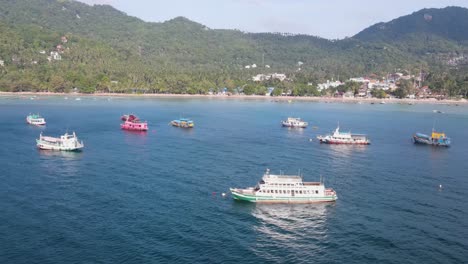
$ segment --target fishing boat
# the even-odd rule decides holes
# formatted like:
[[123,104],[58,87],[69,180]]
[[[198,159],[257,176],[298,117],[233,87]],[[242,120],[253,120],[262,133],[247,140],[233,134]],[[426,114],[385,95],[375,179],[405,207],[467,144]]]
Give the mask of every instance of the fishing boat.
[[148,126],[146,121],[141,121],[137,116],[132,114],[127,114],[129,115],[123,115],[121,118],[122,122],[123,120],[125,122],[121,124],[121,129],[133,131],[146,131],[148,130]]
[[440,146],[449,147],[451,143],[451,140],[443,133],[437,132],[433,130],[431,136],[425,134],[419,133],[415,133],[413,136],[413,142],[416,144],[420,144],[436,146]]
[[186,118],[182,118],[174,120],[171,121],[171,125],[176,126],[174,127],[188,128],[192,128],[194,127],[194,123],[193,120]]
[[320,143],[331,144],[347,144],[366,145],[370,145],[370,143],[371,143],[366,134],[353,134],[350,132],[340,132],[339,129],[339,125],[331,135],[330,134],[323,136],[321,135],[317,136],[317,140],[318,139]]
[[262,203],[306,203],[329,202],[333,202],[337,200],[337,194],[333,189],[325,187],[323,182],[303,182],[302,176],[296,175],[276,175],[270,174],[268,168],[262,178],[255,187],[251,187],[243,189],[235,188],[230,188],[232,196],[235,200]]
[[308,125],[308,123],[301,120],[301,118],[298,118],[288,117],[287,120],[285,120],[281,121],[283,127],[303,128],[306,128]]
[[46,123],[45,119],[41,116],[38,114],[30,114],[26,117],[26,121],[28,124],[37,125],[45,125]]
[[57,138],[55,137],[43,136],[41,132],[39,139],[36,140],[37,146],[39,149],[46,150],[70,151],[77,151],[81,150],[84,146],[83,142],[78,140],[78,139],[74,131],[72,135],[67,133]]

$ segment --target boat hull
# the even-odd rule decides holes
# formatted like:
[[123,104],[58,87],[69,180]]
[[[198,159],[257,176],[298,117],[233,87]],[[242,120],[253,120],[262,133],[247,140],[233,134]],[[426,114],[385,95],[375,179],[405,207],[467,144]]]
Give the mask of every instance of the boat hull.
[[121,129],[131,131],[147,131],[148,129],[147,125],[145,124],[138,125],[132,124],[128,124],[124,123],[126,124],[121,124]]
[[67,147],[50,145],[46,143],[39,141],[37,141],[37,147],[42,150],[59,151],[73,151],[77,152],[82,151],[83,146],[71,147]]
[[44,119],[31,119],[27,118],[26,121],[28,124],[32,125],[41,126],[46,125],[46,123]]
[[297,125],[287,124],[283,123],[282,125],[283,127],[296,128],[307,128],[307,125]]
[[258,196],[254,195],[244,194],[231,190],[231,193],[234,200],[241,201],[259,203],[298,203],[302,204],[315,203],[334,202],[338,199],[336,195],[316,197],[308,196],[310,197],[296,197],[288,196],[290,197],[272,196]]
[[183,124],[172,121],[171,124],[171,125],[175,127],[186,128],[193,128],[194,126],[194,124]]
[[368,142],[351,142],[341,141],[329,140],[319,139],[319,142],[325,144],[333,144],[350,145],[369,145],[372,143]]

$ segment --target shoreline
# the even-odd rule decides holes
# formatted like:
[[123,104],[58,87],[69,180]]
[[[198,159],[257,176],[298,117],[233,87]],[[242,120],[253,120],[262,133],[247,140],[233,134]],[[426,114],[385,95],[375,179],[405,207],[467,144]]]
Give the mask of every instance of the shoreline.
[[196,98],[219,99],[235,99],[258,100],[268,100],[282,102],[296,101],[311,102],[340,103],[376,103],[380,104],[382,102],[393,104],[403,103],[408,104],[447,104],[451,105],[456,104],[468,104],[468,100],[464,99],[454,100],[456,99],[447,99],[441,100],[433,99],[407,99],[409,98],[401,99],[393,98],[389,99],[367,98],[347,98],[325,97],[313,97],[305,96],[301,97],[287,96],[273,97],[275,96],[249,95],[205,95],[197,94],[193,95],[187,94],[131,94],[109,93],[95,93],[91,94],[77,93],[63,93],[41,92],[0,92],[0,97],[4,97],[17,96],[21,97],[26,96],[59,96],[82,97],[117,97],[150,98]]

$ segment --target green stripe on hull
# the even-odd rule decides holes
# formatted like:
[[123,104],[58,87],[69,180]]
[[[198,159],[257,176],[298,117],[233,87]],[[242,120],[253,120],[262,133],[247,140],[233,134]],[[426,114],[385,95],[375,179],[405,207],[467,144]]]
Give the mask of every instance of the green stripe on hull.
[[232,195],[235,200],[247,201],[251,202],[264,203],[303,203],[326,202],[332,202],[337,200],[337,196],[325,197],[273,197],[269,197],[246,195],[233,192],[232,191]]

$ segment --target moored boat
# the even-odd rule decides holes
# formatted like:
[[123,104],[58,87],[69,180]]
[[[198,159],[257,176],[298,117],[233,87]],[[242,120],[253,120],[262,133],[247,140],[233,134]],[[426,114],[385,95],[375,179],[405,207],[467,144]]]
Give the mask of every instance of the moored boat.
[[41,116],[38,114],[30,114],[26,117],[26,121],[28,124],[37,125],[45,125],[46,123],[45,119]]
[[172,119],[171,124],[176,127],[187,128],[193,128],[194,126],[194,124],[193,120],[186,118],[181,118],[179,119],[173,120]]
[[72,135],[67,133],[57,138],[55,137],[43,136],[41,132],[39,139],[36,140],[37,146],[39,149],[46,150],[70,151],[77,151],[81,150],[84,146],[83,142],[78,140],[78,139],[74,131]]
[[235,188],[230,188],[231,193],[233,198],[236,200],[260,203],[305,203],[328,202],[333,202],[337,200],[337,194],[333,189],[325,187],[323,182],[303,182],[302,176],[296,175],[276,175],[270,174],[268,168],[262,178],[255,187],[251,187],[243,189]]
[[130,114],[128,115],[123,115],[121,118],[122,122],[123,120],[125,122],[121,124],[121,129],[133,131],[146,131],[148,130],[148,126],[146,121],[141,121],[136,115]]
[[331,135],[330,134],[323,136],[321,135],[317,136],[317,140],[318,139],[320,143],[331,144],[349,144],[364,145],[368,145],[371,143],[366,134],[353,134],[349,132],[340,132],[339,129],[339,125]]
[[451,140],[443,133],[437,132],[433,130],[431,136],[425,134],[419,133],[415,133],[413,136],[413,142],[416,144],[422,144],[436,146],[440,146],[449,147],[451,143]]
[[285,120],[281,121],[283,127],[303,128],[306,128],[308,125],[308,123],[304,121],[300,118],[298,118],[288,117],[287,120]]

